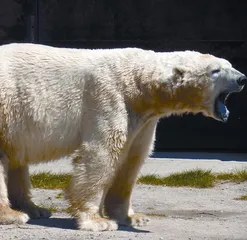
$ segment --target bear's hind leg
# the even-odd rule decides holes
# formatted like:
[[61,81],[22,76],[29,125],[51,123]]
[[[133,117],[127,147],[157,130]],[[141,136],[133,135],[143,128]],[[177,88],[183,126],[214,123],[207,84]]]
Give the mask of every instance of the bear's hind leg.
[[121,225],[141,226],[145,225],[149,222],[149,218],[144,215],[145,214],[134,213],[131,204],[131,194],[138,175],[140,169],[144,161],[152,151],[155,136],[155,132],[157,121],[153,121],[146,124],[143,128],[137,135],[132,144],[130,148],[129,153],[124,163],[121,167],[113,183],[113,184],[105,194],[104,207],[107,216],[108,216],[112,219],[114,219]]
[[[28,215],[24,213],[11,209],[10,206],[8,196],[7,184],[8,178],[8,159],[4,153],[0,152],[0,224],[21,224],[26,223],[29,219]],[[14,184],[18,185],[18,181]]]
[[31,185],[30,180],[28,166],[22,166],[17,168],[11,169],[9,169],[8,174],[8,189],[9,199],[12,207],[17,210],[20,210],[28,214],[30,218],[47,218],[51,216],[51,212],[49,210],[37,206],[31,201],[30,192]]

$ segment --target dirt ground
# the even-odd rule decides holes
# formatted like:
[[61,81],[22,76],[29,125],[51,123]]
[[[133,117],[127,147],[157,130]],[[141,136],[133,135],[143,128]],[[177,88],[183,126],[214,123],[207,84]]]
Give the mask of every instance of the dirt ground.
[[[66,213],[62,212],[58,213],[54,213],[50,219],[30,220],[29,224],[17,226],[13,225],[0,226],[0,240],[19,239],[27,240],[49,239],[55,240],[70,239],[100,239],[104,240],[111,239],[141,239],[145,240],[180,239],[212,239],[247,240],[247,201],[234,200],[236,198],[247,194],[247,182],[241,183],[231,183],[227,182],[218,185],[210,189],[180,188],[140,185],[136,185],[133,194],[133,206],[136,211],[150,215],[151,222],[146,227],[130,228],[120,227],[119,230],[111,232],[88,232],[76,230],[74,220]],[[222,162],[218,160],[210,160],[202,159],[197,161],[187,161],[186,169],[189,169],[197,167],[223,171],[247,167],[247,162],[243,161],[230,161]],[[67,204],[63,198],[55,198],[62,191],[56,190],[45,190],[35,189],[32,191],[34,203],[41,205],[61,209],[67,208]],[[143,170],[146,173],[151,170],[156,172],[163,168],[172,168],[174,173],[179,169],[184,170],[182,166],[186,163],[186,160],[183,161],[177,160],[152,159],[144,165]],[[64,162],[60,162],[61,169],[65,168]],[[56,169],[60,168],[58,163]],[[42,171],[45,169],[40,167]]]

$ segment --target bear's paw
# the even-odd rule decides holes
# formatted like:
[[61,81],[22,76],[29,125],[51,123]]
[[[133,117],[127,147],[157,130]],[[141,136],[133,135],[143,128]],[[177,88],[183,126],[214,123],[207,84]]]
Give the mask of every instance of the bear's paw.
[[118,228],[118,224],[114,221],[103,218],[100,218],[92,220],[90,219],[86,220],[82,220],[82,219],[77,220],[78,227],[80,230],[89,231],[97,232],[100,231],[110,231],[117,230]]

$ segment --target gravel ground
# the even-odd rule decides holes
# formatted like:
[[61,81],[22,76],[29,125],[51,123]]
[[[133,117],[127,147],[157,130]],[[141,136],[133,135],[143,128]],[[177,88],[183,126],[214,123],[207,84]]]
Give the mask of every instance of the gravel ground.
[[[247,194],[247,182],[243,183],[222,183],[211,189],[205,189],[164,187],[140,185],[136,185],[133,194],[133,205],[135,210],[150,215],[151,221],[148,226],[136,228],[125,228],[121,227],[118,231],[97,233],[76,230],[74,220],[67,214],[63,212],[59,213],[54,213],[50,219],[31,220],[28,224],[19,226],[12,225],[4,226],[0,226],[0,240],[19,239],[51,239],[55,240],[68,239],[98,239],[102,240],[113,239],[142,239],[147,240],[152,239],[156,240],[169,239],[227,239],[231,240],[240,239],[247,240],[247,201],[234,200],[239,196]],[[221,155],[178,153],[180,154],[171,154],[167,157],[162,159],[158,158],[148,160],[142,169],[142,174],[155,173],[162,175],[166,175],[174,172],[198,168],[211,169],[215,172],[230,171],[247,167],[247,155]],[[55,198],[61,192],[58,190],[44,190],[34,189],[32,193],[34,202],[40,205],[62,209],[67,208],[67,203],[61,198]],[[70,161],[64,159],[48,164],[36,166],[31,168],[31,172],[45,171],[62,172],[69,172],[71,169]]]

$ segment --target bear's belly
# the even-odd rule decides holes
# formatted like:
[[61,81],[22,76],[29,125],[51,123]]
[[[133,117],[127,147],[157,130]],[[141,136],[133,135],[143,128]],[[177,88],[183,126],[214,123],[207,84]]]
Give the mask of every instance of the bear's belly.
[[61,135],[61,133],[52,133],[52,137],[44,132],[38,130],[30,132],[23,132],[19,134],[12,135],[4,144],[2,149],[7,155],[9,159],[11,167],[16,167],[27,164],[34,164],[47,161],[54,160],[67,156],[73,153],[77,149],[78,149],[81,143],[81,138],[77,131]]

